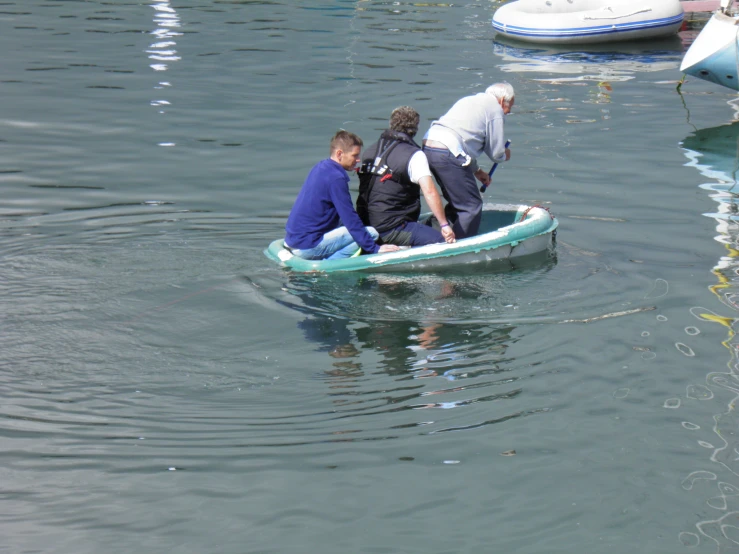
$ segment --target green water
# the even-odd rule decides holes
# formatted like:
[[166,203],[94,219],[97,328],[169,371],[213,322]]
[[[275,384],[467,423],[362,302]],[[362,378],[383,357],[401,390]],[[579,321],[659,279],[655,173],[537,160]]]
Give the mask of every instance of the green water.
[[[11,552],[99,553],[476,552],[735,552],[739,546],[739,444],[733,404],[739,391],[734,323],[737,313],[737,235],[732,192],[737,166],[736,94],[690,78],[678,94],[679,64],[688,38],[577,52],[496,43],[490,22],[496,3],[329,2],[171,1],[155,2],[12,0],[1,3],[0,150],[0,550]],[[513,159],[499,168],[486,195],[492,202],[544,204],[560,219],[556,256],[537,266],[503,272],[432,275],[291,276],[262,255],[267,243],[280,235],[298,188],[339,127],[375,141],[394,106],[412,104],[422,115],[422,132],[457,99],[499,80],[508,80],[516,88],[516,105],[507,123]]]

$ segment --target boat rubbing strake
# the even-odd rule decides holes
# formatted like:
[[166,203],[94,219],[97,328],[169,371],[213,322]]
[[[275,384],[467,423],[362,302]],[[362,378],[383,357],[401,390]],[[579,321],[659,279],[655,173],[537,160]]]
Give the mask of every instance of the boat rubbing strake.
[[641,40],[667,36],[677,33],[683,21],[684,13],[680,0],[517,0],[498,8],[493,17],[492,24],[495,31],[507,37],[529,42],[570,44],[608,42],[626,40]]

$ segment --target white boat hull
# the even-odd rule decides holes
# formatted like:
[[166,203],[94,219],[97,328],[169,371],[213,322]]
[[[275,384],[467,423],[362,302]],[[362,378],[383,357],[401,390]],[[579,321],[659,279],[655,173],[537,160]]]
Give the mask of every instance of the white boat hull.
[[684,16],[683,8],[679,0],[518,0],[498,8],[493,17],[492,24],[496,32],[513,39],[529,42],[556,44],[578,44],[651,39],[675,34],[682,24]]
[[684,56],[680,69],[683,73],[739,91],[739,18],[728,16],[721,12],[716,12],[707,23]]

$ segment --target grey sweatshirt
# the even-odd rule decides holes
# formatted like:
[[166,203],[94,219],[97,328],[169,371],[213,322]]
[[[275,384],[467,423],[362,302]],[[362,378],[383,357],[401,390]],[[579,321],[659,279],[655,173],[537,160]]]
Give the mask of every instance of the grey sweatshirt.
[[[494,162],[505,162],[505,145],[506,141],[504,127],[505,115],[497,99],[493,96],[484,92],[461,98],[440,119],[433,122],[432,126],[439,125],[453,131],[458,137],[460,141],[460,145],[471,158],[471,167],[474,172],[478,169],[477,158],[484,153]],[[446,145],[452,150],[451,145]]]

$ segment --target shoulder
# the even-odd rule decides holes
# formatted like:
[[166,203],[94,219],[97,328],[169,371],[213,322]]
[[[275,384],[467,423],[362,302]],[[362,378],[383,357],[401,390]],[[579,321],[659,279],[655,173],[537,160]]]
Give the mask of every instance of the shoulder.
[[330,158],[325,158],[317,163],[315,167],[327,171],[338,169],[342,168],[339,164]]
[[425,153],[419,150],[409,159],[408,166],[409,178],[410,176],[412,182],[418,184],[421,179],[426,176],[430,176],[431,174],[427,157]]
[[335,189],[346,188],[349,178],[345,170],[337,163],[330,159],[326,159],[317,163],[311,170],[306,180],[309,186],[318,188],[326,191]]
[[334,165],[339,165],[327,158],[320,161],[315,164],[310,171],[310,174],[316,176],[324,176],[332,171]]
[[487,110],[502,113],[502,109],[496,97],[492,95],[485,92],[483,92],[467,97],[470,104],[483,107]]
[[488,110],[496,117],[503,117],[504,113],[501,105],[497,98],[491,95],[484,93],[484,96],[486,96],[486,105]]
[[337,162],[329,158],[320,161],[318,165],[325,175],[331,178],[332,180],[336,178],[343,180],[348,180],[348,176],[346,170]]
[[381,138],[368,145],[364,145],[362,153],[363,156],[377,149],[378,146],[381,139],[382,139],[382,135],[381,134]]
[[323,177],[330,187],[341,191],[346,190],[348,191],[347,185],[350,180],[350,178],[346,170],[338,163],[332,160],[328,159],[323,172]]
[[426,155],[423,151],[419,149],[412,155],[410,159],[410,163],[421,163],[425,162],[428,163],[428,160]]

